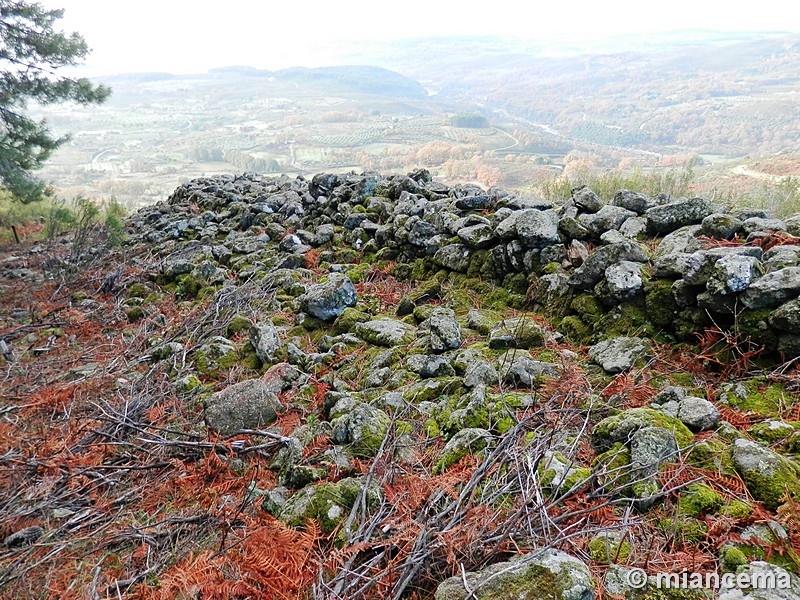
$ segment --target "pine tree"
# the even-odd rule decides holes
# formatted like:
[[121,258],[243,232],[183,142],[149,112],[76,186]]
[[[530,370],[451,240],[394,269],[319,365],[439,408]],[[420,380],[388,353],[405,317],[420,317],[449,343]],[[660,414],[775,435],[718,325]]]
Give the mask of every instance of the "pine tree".
[[68,140],[68,136],[54,137],[44,120],[36,121],[24,114],[30,102],[46,105],[68,101],[86,105],[104,102],[111,90],[103,85],[95,85],[86,78],[70,78],[57,73],[64,67],[79,64],[89,52],[86,42],[78,33],[67,33],[54,29],[55,22],[63,17],[64,10],[47,10],[40,4],[21,0],[0,0],[0,183],[22,201],[27,202],[40,198],[45,190],[45,184],[32,175],[58,147]]

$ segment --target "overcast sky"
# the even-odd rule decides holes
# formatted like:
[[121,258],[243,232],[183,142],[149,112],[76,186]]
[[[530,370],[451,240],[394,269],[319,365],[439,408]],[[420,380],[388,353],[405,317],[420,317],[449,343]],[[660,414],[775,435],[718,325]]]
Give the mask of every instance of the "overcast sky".
[[334,56],[324,47],[334,41],[410,38],[429,35],[500,34],[538,39],[547,36],[599,36],[635,32],[660,32],[678,29],[708,29],[726,31],[800,31],[800,10],[783,0],[766,0],[744,3],[716,0],[671,0],[664,2],[582,0],[519,3],[502,0],[486,2],[436,2],[429,0],[406,0],[398,3],[358,0],[330,0],[326,2],[225,0],[211,3],[181,0],[40,0],[49,8],[63,8],[67,11],[60,25],[64,30],[81,32],[93,50],[86,63],[85,75],[96,75],[138,71],[203,72],[209,68],[231,65],[248,65],[260,68],[274,69],[297,65],[318,66],[335,62]]

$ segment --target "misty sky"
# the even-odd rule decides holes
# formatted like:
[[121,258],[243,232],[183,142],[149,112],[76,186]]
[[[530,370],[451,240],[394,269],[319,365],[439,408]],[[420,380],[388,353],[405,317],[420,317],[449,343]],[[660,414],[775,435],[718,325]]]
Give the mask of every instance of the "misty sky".
[[501,34],[536,39],[547,37],[598,37],[622,33],[695,29],[765,31],[800,31],[800,18],[789,18],[784,0],[764,0],[748,4],[716,0],[672,0],[665,2],[574,0],[567,2],[532,2],[525,4],[503,0],[488,2],[433,2],[429,0],[407,0],[397,3],[356,0],[336,0],[327,2],[230,0],[210,3],[180,0],[40,0],[46,7],[67,9],[60,27],[82,33],[93,50],[83,73],[93,75],[140,71],[199,72],[218,66],[243,65],[272,69],[298,65],[319,66],[337,62],[329,44],[340,41],[363,41],[437,35]]

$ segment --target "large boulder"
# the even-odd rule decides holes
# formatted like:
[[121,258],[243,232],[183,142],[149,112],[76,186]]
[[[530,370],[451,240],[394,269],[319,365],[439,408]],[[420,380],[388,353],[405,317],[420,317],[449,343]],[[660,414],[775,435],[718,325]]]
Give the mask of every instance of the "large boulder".
[[770,510],[775,510],[780,505],[785,494],[795,498],[800,498],[800,465],[794,461],[783,456],[755,442],[741,438],[734,441],[731,453],[731,457],[735,468],[742,478],[752,496]]
[[348,307],[354,307],[357,303],[357,293],[353,284],[346,275],[338,273],[333,273],[328,276],[327,281],[310,286],[306,292],[299,298],[302,310],[314,317],[324,321],[333,321]]
[[773,308],[789,300],[797,298],[800,294],[800,267],[788,267],[767,274],[752,283],[746,291],[742,294],[741,299],[745,306],[752,309]]
[[652,233],[669,233],[687,225],[698,224],[706,217],[717,212],[716,207],[710,201],[699,198],[682,199],[648,209],[644,214],[647,220],[647,229]]
[[620,373],[633,367],[639,361],[645,358],[647,354],[647,342],[644,338],[630,337],[618,337],[602,341],[589,349],[589,357],[603,368],[607,373]]
[[231,385],[220,391],[213,394],[206,400],[205,419],[208,427],[224,436],[228,436],[239,430],[246,429],[259,429],[271,424],[277,419],[279,413],[285,410],[278,397],[262,379],[253,379]]
[[435,600],[537,600],[542,599],[565,600],[594,600],[594,583],[588,568],[582,561],[559,550],[548,549],[515,557],[508,561],[494,564],[476,573],[470,572],[447,579],[438,586],[434,596]]

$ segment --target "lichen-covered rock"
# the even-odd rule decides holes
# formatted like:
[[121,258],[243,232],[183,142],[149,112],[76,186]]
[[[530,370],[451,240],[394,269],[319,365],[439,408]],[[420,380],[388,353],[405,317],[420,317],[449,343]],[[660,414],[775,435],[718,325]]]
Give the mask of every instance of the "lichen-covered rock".
[[629,443],[634,433],[643,428],[660,428],[671,432],[675,439],[679,448],[684,448],[693,442],[693,434],[680,420],[650,408],[634,408],[606,418],[595,425],[592,430],[591,441],[593,447],[600,452],[604,452],[610,449],[616,442]]
[[498,349],[503,348],[530,348],[542,346],[547,338],[547,332],[537,323],[529,317],[520,317],[503,320],[491,328],[488,339],[490,348]]
[[683,226],[701,223],[704,218],[717,212],[716,208],[710,201],[698,198],[682,199],[648,209],[644,214],[647,219],[647,226],[649,231],[655,233],[668,233],[676,230]]
[[603,246],[593,251],[583,263],[572,274],[569,279],[569,285],[581,289],[589,289],[602,280],[608,267],[621,261],[647,262],[648,258],[647,253],[641,245],[632,241],[624,241]]
[[769,322],[771,326],[781,330],[796,334],[800,334],[800,299],[794,299],[780,306],[773,312],[769,315]]
[[266,365],[272,363],[276,358],[276,354],[280,346],[280,341],[277,330],[271,322],[253,324],[250,328],[249,333],[250,341],[259,359]]
[[495,244],[497,240],[494,233],[493,227],[489,224],[480,223],[472,226],[461,228],[457,233],[460,240],[466,245],[472,248],[479,249],[485,249],[490,247]]
[[658,581],[655,575],[649,575],[641,570],[619,565],[611,565],[606,572],[603,586],[607,594],[614,598],[618,598],[622,600],[708,600],[710,596],[707,589],[703,587],[694,588],[674,586],[670,587],[667,583]]
[[643,360],[647,354],[648,348],[646,339],[634,337],[618,337],[602,341],[589,348],[589,355],[591,359],[609,373],[620,373],[633,367],[637,361]]
[[731,585],[720,586],[718,600],[800,600],[800,578],[796,575],[779,566],[763,561],[755,561],[737,570],[737,575],[740,575],[740,581],[753,582],[757,581],[766,582],[766,585],[758,586],[746,586],[741,588],[735,585],[736,577],[731,581]]
[[716,261],[711,274],[706,283],[707,288],[709,292],[722,295],[739,293],[747,289],[753,281],[762,275],[763,268],[759,259],[753,256],[746,256],[735,254],[730,254]]
[[592,213],[596,212],[602,208],[604,204],[602,200],[596,193],[586,186],[584,185],[572,190],[572,198],[576,207],[585,212]]
[[201,374],[212,375],[222,370],[228,369],[238,362],[239,358],[238,352],[232,342],[223,336],[214,336],[201,346],[195,350],[194,356],[197,369]]
[[430,343],[431,351],[435,353],[439,353],[459,348],[461,344],[461,331],[453,309],[439,307],[434,309],[428,320],[430,331]]
[[797,298],[800,294],[800,267],[788,267],[767,274],[752,283],[749,287],[741,296],[741,300],[744,305],[751,309],[774,308],[787,301]]
[[388,318],[380,318],[355,324],[354,330],[355,334],[365,341],[374,345],[387,346],[394,346],[407,344],[414,340],[416,336],[416,328],[403,322]]
[[[497,563],[488,567],[477,573],[467,572],[463,578],[459,575],[446,580],[438,586],[434,596],[435,600],[509,600],[513,599],[526,600],[536,600],[548,598],[555,600],[592,600],[594,596],[594,583],[587,566],[578,559],[558,550],[548,549],[512,558],[510,561]],[[470,592],[465,588],[464,579],[469,587]]]
[[618,230],[622,224],[629,218],[636,216],[636,213],[618,206],[605,205],[595,213],[579,215],[578,222],[588,231],[596,237],[600,237],[604,233],[610,230]]
[[228,436],[239,430],[246,429],[259,429],[274,422],[285,409],[274,392],[261,379],[251,379],[228,386],[222,390],[213,394],[206,400],[205,421],[210,428],[224,436]]
[[620,261],[620,262],[610,266],[605,271],[605,277],[610,295],[618,300],[624,300],[630,298],[642,289],[643,284],[642,271],[642,264],[630,261]]
[[500,357],[497,362],[500,377],[506,384],[531,388],[536,387],[544,377],[556,377],[559,372],[559,365],[535,359],[527,352],[520,350],[512,350]]
[[688,396],[679,400],[677,414],[678,419],[691,429],[697,431],[714,429],[719,424],[719,412],[713,404],[705,399],[697,397]]
[[781,455],[755,442],[744,439],[736,439],[733,444],[731,455],[734,467],[741,476],[752,496],[771,510],[777,509],[786,493],[795,498],[800,498],[800,466],[796,462]]
[[484,449],[490,442],[492,438],[490,432],[485,429],[479,428],[464,428],[459,431],[450,439],[442,450],[440,457],[435,466],[435,471],[441,473],[470,453],[475,453]]
[[734,216],[723,213],[714,213],[704,218],[701,224],[703,236],[730,240],[741,230],[742,221]]
[[437,250],[433,257],[433,262],[440,266],[457,272],[466,273],[469,267],[471,251],[468,247],[462,244],[451,244],[442,247]]
[[634,212],[639,215],[643,214],[650,208],[657,204],[657,201],[637,192],[623,189],[616,192],[612,201],[613,206],[621,207]]
[[366,506],[373,506],[381,501],[382,495],[380,485],[374,477],[368,486],[366,476],[356,478],[346,478],[334,483],[327,483],[306,486],[289,498],[277,511],[277,517],[289,525],[297,527],[304,525],[307,519],[316,519],[323,532],[330,533],[346,519],[359,496],[362,492]]
[[543,455],[538,469],[541,485],[558,495],[576,489],[589,480],[592,474],[591,469],[587,468],[567,459],[562,453],[548,450]]
[[611,564],[619,562],[625,562],[629,555],[632,549],[624,531],[612,530],[610,531],[601,531],[590,540],[589,545],[589,553],[593,561],[602,564]]
[[327,281],[310,286],[306,292],[300,298],[301,309],[314,317],[323,321],[334,321],[346,308],[355,306],[357,302],[357,295],[354,285],[345,275],[338,273],[331,273],[328,277]]
[[[379,449],[385,437],[391,422],[390,418],[384,411],[362,402],[357,402],[331,421],[332,430],[331,439],[337,445],[351,445],[353,452],[358,455],[365,456],[373,456]],[[331,414],[338,413],[335,406]]]

